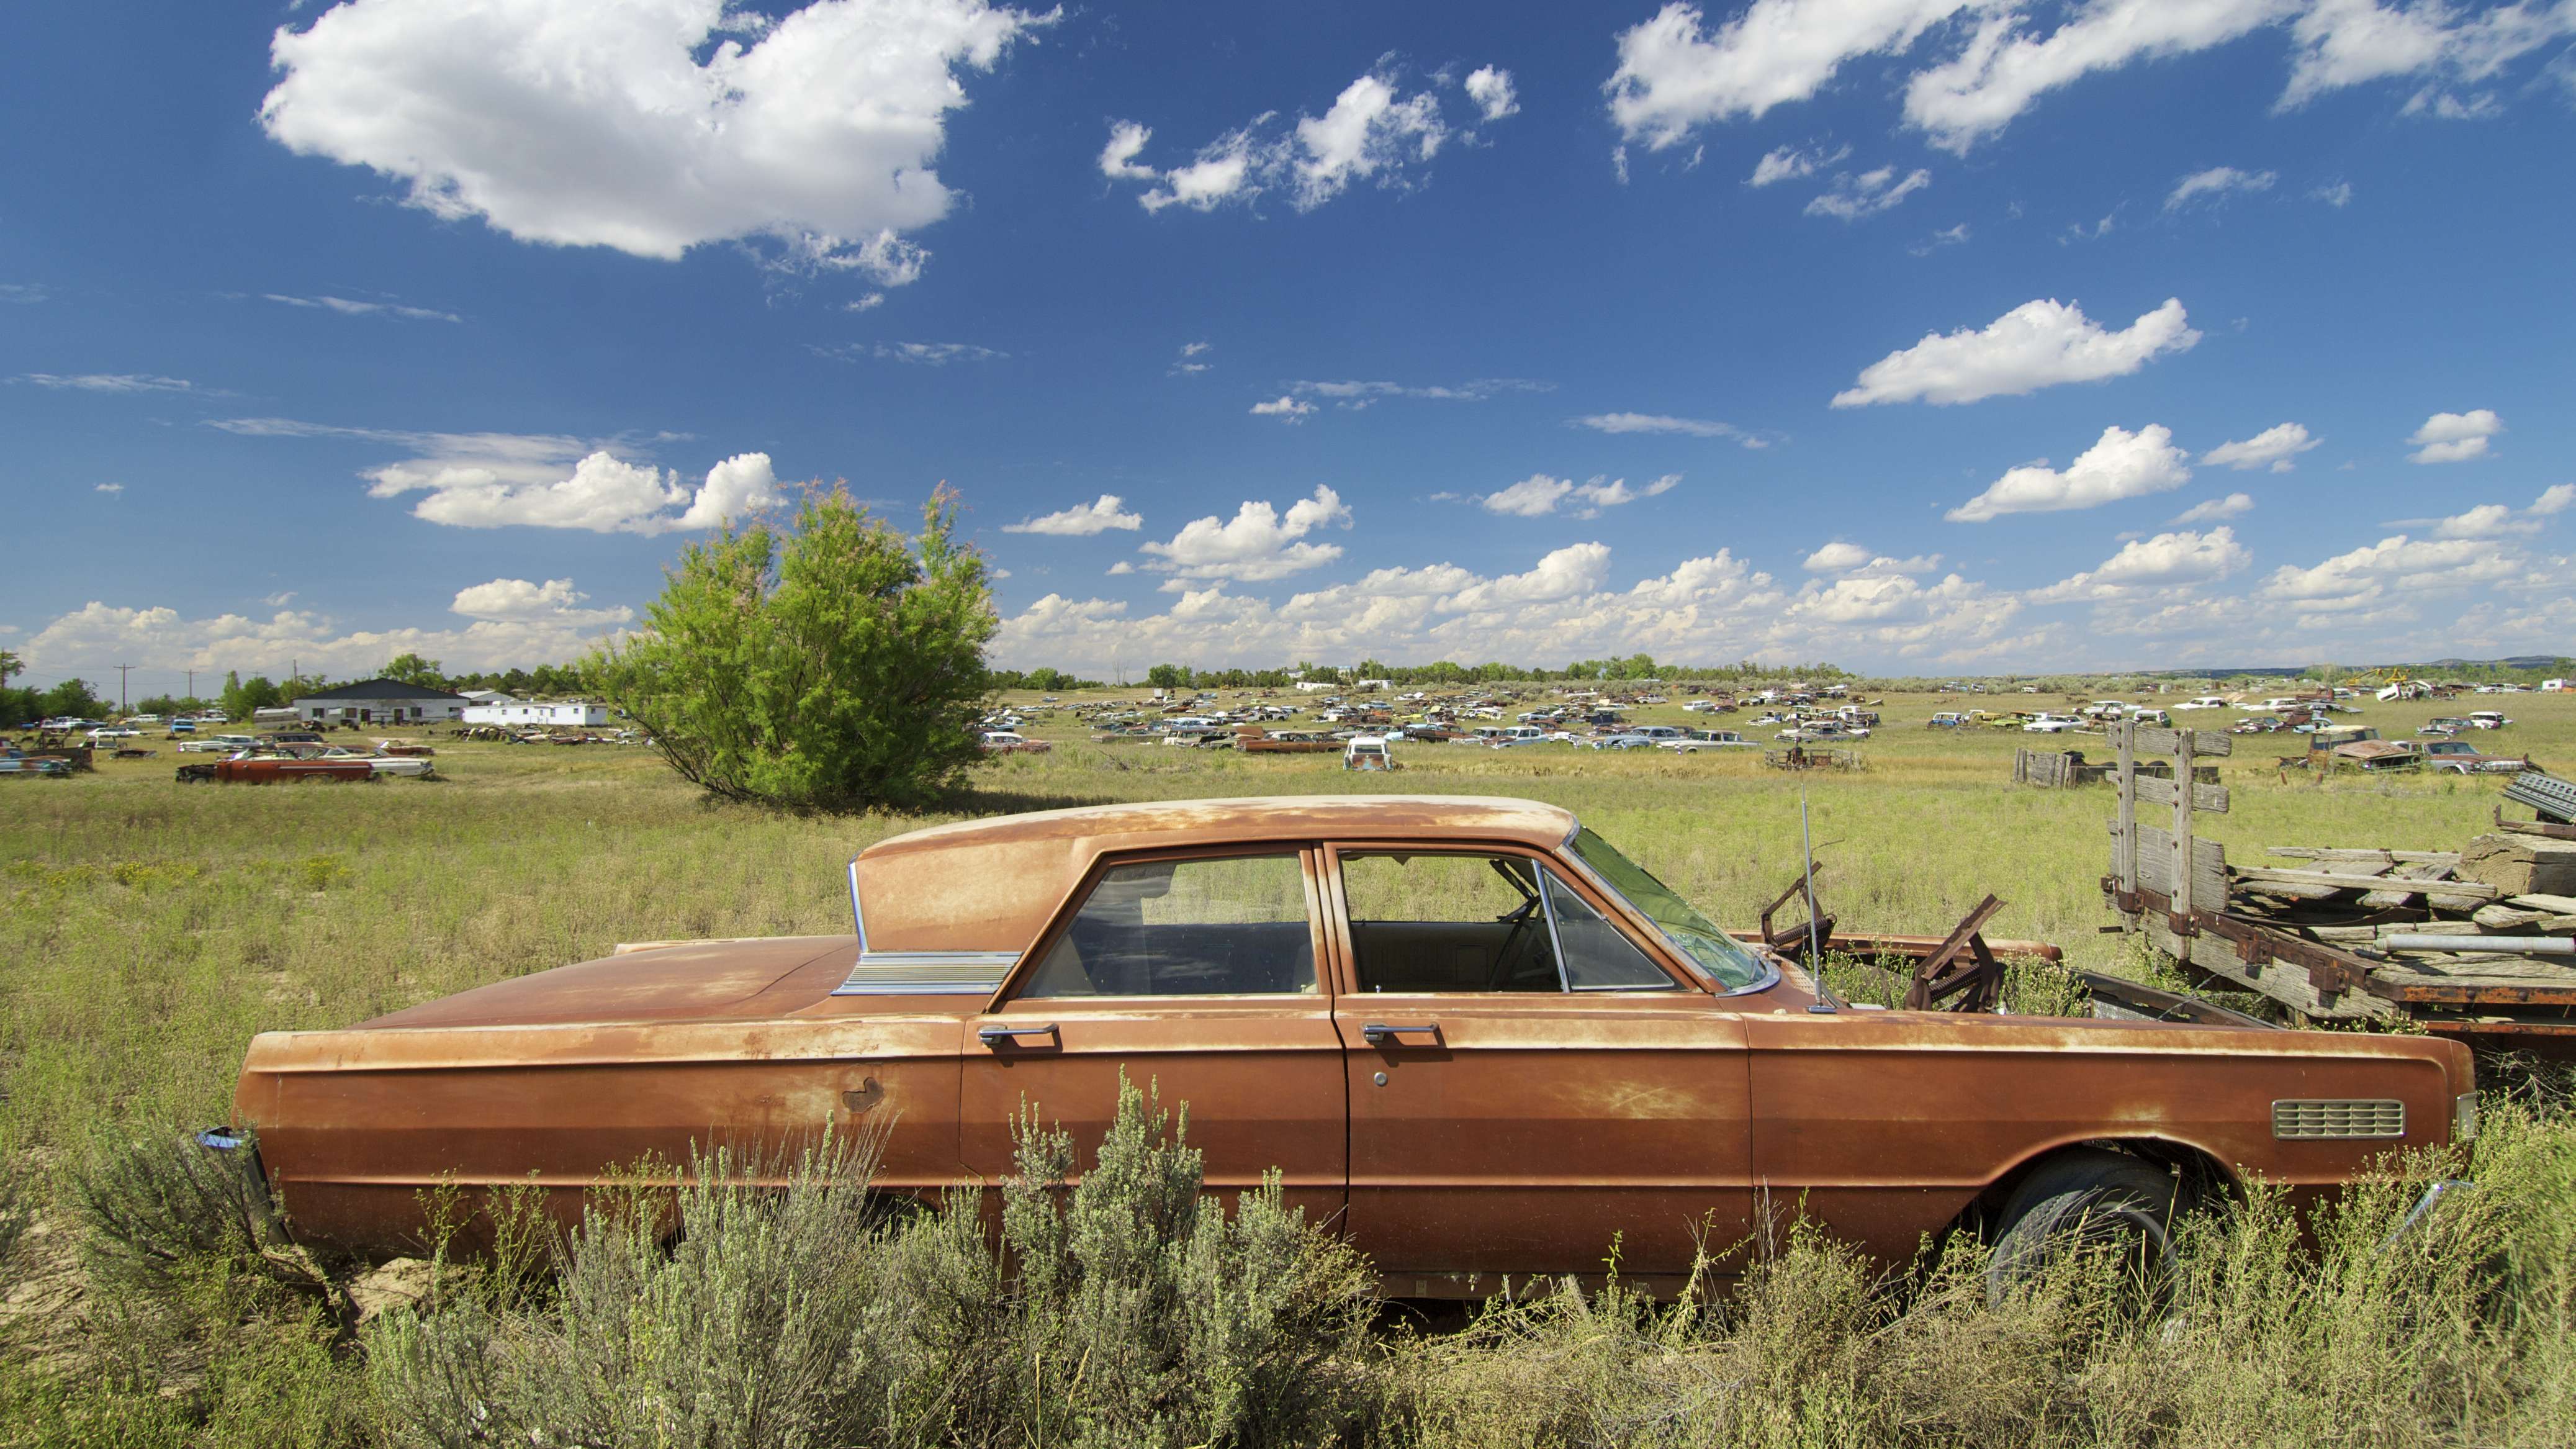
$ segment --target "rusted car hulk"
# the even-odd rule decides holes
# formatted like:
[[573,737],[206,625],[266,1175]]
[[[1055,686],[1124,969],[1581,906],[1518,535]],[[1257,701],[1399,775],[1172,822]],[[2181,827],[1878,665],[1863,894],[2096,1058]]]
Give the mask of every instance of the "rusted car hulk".
[[417,1243],[424,1186],[542,1183],[565,1214],[602,1175],[646,1157],[686,1163],[692,1145],[868,1127],[883,1133],[882,1188],[914,1194],[999,1181],[1010,1169],[1012,1119],[1026,1103],[1092,1141],[1112,1117],[1121,1073],[1186,1104],[1212,1189],[1237,1191],[1277,1168],[1292,1199],[1369,1253],[1401,1296],[1484,1295],[1508,1275],[1599,1272],[1616,1237],[1620,1273],[1650,1286],[1689,1268],[1695,1244],[1744,1241],[1764,1215],[1802,1211],[1886,1259],[1903,1259],[1924,1236],[1978,1223],[2022,1247],[2078,1204],[2122,1214],[2151,1238],[2172,1209],[2256,1173],[2308,1196],[2346,1181],[2387,1150],[2441,1144],[2474,1128],[2470,1053],[2446,1040],[1867,1009],[1829,1002],[1793,963],[1732,939],[1556,806],[1492,798],[1345,797],[1188,801],[1047,812],[933,827],[875,844],[850,864],[855,936],[663,943],[480,988],[338,1031],[264,1034],[253,1040],[235,1103],[297,1234],[342,1249],[384,1253]]

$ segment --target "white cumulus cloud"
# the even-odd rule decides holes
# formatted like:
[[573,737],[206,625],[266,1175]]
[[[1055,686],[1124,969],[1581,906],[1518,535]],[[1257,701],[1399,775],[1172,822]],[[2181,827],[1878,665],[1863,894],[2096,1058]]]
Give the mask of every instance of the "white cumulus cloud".
[[1412,187],[1461,123],[1500,121],[1519,109],[1510,73],[1487,65],[1470,74],[1464,88],[1473,113],[1454,124],[1443,112],[1441,95],[1433,88],[1405,94],[1399,74],[1383,69],[1360,76],[1345,86],[1321,116],[1301,114],[1292,121],[1269,111],[1201,146],[1187,162],[1163,169],[1142,159],[1154,132],[1129,119],[1115,121],[1097,162],[1103,175],[1114,181],[1149,183],[1136,199],[1150,213],[1176,206],[1204,212],[1274,192],[1285,194],[1296,211],[1313,210],[1362,182],[1396,190]]
[[2223,521],[2250,512],[2255,506],[2254,500],[2246,493],[2234,492],[2217,499],[2211,499],[2195,505],[2175,517],[2171,522],[2177,525]]
[[1611,480],[1600,474],[1581,484],[1540,473],[1479,498],[1480,505],[1491,512],[1522,517],[1537,517],[1556,512],[1561,504],[1571,503],[1574,516],[1586,518],[1597,516],[1600,510],[1668,492],[1680,482],[1679,474],[1667,474],[1632,489],[1624,479]]
[[1842,146],[1829,153],[1821,146],[1800,147],[1785,144],[1764,154],[1745,184],[1758,188],[1790,180],[1801,179],[1844,159],[1851,153],[1848,145]]
[[2247,439],[2227,442],[2203,454],[2200,460],[2204,465],[2229,467],[2241,471],[2264,468],[2276,473],[2293,471],[2295,457],[2318,446],[2321,440],[2312,438],[2303,425],[2290,421],[2270,428]]
[[2169,428],[2152,424],[2134,433],[2113,425],[2106,428],[2098,441],[2062,471],[2048,467],[2044,461],[2011,469],[1977,497],[1944,515],[1952,522],[1985,522],[2007,514],[2082,509],[2177,488],[2190,479],[2189,455],[2173,443]]
[[2547,519],[2576,505],[2576,484],[2558,484],[2544,491],[2528,508],[2518,510],[2502,504],[2488,503],[2433,522],[2435,537],[2450,539],[2501,538],[2510,535],[2539,533]]
[[1859,175],[1838,175],[1833,188],[1809,201],[1804,214],[1827,216],[1850,222],[1887,211],[1902,203],[1909,195],[1930,185],[1931,177],[1927,169],[1917,168],[1898,181],[1893,167],[1882,167]]
[[1293,504],[1283,516],[1269,501],[1244,501],[1231,521],[1209,516],[1188,523],[1167,543],[1146,542],[1139,550],[1152,558],[1144,568],[1173,575],[1176,580],[1196,578],[1258,583],[1329,564],[1344,552],[1339,545],[1305,541],[1306,535],[1322,527],[1350,528],[1355,520],[1333,489],[1319,484],[1312,495]]
[[2345,611],[2382,604],[2394,595],[2458,589],[2515,577],[2526,566],[2522,558],[2486,539],[2417,539],[2401,534],[2331,557],[2312,567],[2285,565],[2274,571],[2259,592],[2265,598],[2288,602],[2308,610]]
[[523,242],[612,248],[638,256],[673,260],[700,244],[767,236],[805,264],[859,269],[890,285],[917,276],[922,253],[900,238],[945,216],[952,197],[934,169],[948,112],[968,103],[958,72],[992,68],[1010,42],[1054,18],[969,0],[815,0],[772,21],[717,0],[606,0],[571,7],[542,0],[348,0],[299,30],[281,26],[270,46],[281,79],[260,107],[266,134],[293,151],[370,169],[407,186],[406,201],[446,219],[477,218]]
[[1939,147],[1962,154],[2005,130],[2047,95],[2087,79],[2227,45],[2261,28],[2289,25],[2292,67],[2279,107],[2289,109],[2332,89],[2403,77],[2420,82],[2405,111],[2444,117],[2492,114],[2502,106],[2492,88],[2510,63],[2576,32],[2576,7],[2559,0],[2469,6],[2422,0],[2076,0],[2047,8],[2014,0],[1756,0],[1712,30],[1700,5],[1673,0],[1650,18],[1616,34],[1617,66],[1604,86],[1610,115],[1626,140],[1659,150],[1682,142],[1704,126],[1759,118],[1777,106],[1813,99],[1866,56],[1897,56],[1903,119]]
[[1482,120],[1497,121],[1517,113],[1520,108],[1512,73],[1488,64],[1470,73],[1463,83],[1468,96],[1479,106]]
[[2434,413],[2407,441],[2416,447],[2409,460],[2421,464],[2467,461],[2488,454],[2491,438],[2503,430],[2499,416],[2493,410],[2478,409],[2463,413]]
[[367,677],[396,655],[415,652],[453,670],[494,669],[570,661],[633,620],[633,610],[620,606],[591,609],[570,580],[497,579],[458,591],[451,610],[464,623],[445,627],[344,628],[327,613],[282,607],[293,592],[272,596],[273,613],[265,619],[231,613],[193,619],[167,606],[123,606],[94,601],[52,620],[19,650],[31,673],[57,677],[89,667],[87,661],[110,657],[146,670],[284,674],[294,666],[339,677]]
[[2202,335],[2188,327],[2184,305],[2172,298],[2120,331],[2108,331],[2085,316],[2079,305],[2041,298],[2015,308],[1981,330],[1927,335],[1914,346],[1894,352],[1860,372],[1855,385],[1832,398],[1835,408],[1908,401],[1955,404],[2001,395],[2018,395],[2061,383],[2095,381],[2134,373],[2155,357],[2187,351]]
[[2180,179],[2168,194],[2163,209],[2169,213],[2201,200],[2214,200],[2235,192],[2258,192],[2270,190],[2277,181],[2277,174],[2270,171],[2250,172],[2227,166],[2219,166],[2186,175]]
[[2213,582],[2241,570],[2251,562],[2251,554],[2235,538],[2231,529],[2223,526],[2205,533],[2177,531],[2129,541],[2105,563],[2030,594],[2031,602],[2045,603],[2126,598],[2141,590]]
[[1872,551],[1865,547],[1845,541],[1832,541],[1818,548],[1803,561],[1803,568],[1811,572],[1842,573],[1856,569],[1868,563],[1873,557]]
[[651,535],[709,528],[783,502],[767,453],[742,453],[717,462],[694,488],[676,471],[622,458],[616,448],[557,435],[427,433],[346,427],[274,417],[213,420],[209,426],[243,437],[348,439],[403,448],[413,456],[363,471],[371,496],[385,499],[421,492],[412,514],[424,520],[466,527],[536,526]]
[[1065,509],[1003,526],[1002,532],[1062,536],[1090,536],[1111,530],[1135,530],[1141,527],[1141,515],[1125,509],[1119,495],[1103,494],[1093,504],[1078,504]]
[[1284,393],[1280,398],[1254,404],[1249,410],[1252,415],[1278,417],[1287,422],[1296,422],[1316,411],[1316,405]]
[[455,594],[450,611],[468,618],[501,622],[555,622],[584,625],[630,622],[636,615],[630,607],[582,608],[589,596],[577,590],[570,578],[536,582],[520,579],[498,579],[461,589]]
[[1611,117],[1626,139],[1662,151],[1710,122],[1758,118],[1775,106],[1812,97],[1850,59],[1876,52],[1902,52],[1930,27],[1961,9],[1969,0],[1759,0],[1711,33],[1699,6],[1673,0],[1652,17],[1617,35],[1618,66],[1606,86]]

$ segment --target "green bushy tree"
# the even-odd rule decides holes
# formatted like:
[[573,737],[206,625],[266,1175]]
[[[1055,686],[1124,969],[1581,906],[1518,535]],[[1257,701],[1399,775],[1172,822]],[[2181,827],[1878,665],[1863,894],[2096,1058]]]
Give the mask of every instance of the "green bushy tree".
[[925,506],[923,532],[910,542],[836,488],[809,492],[788,529],[760,521],[688,547],[649,613],[649,630],[598,650],[585,665],[601,692],[647,730],[666,759],[685,778],[720,796],[804,808],[918,806],[952,784],[979,755],[974,731],[988,683],[981,652],[997,627],[984,559],[954,540],[955,496],[943,487]]
[[377,672],[379,677],[407,684],[444,688],[447,682],[441,671],[440,661],[424,658],[415,652],[405,652],[392,659]]

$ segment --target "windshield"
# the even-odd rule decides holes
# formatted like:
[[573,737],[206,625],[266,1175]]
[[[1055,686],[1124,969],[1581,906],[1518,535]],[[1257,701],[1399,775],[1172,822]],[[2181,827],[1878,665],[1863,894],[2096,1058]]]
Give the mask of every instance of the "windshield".
[[1571,844],[1572,853],[1604,883],[1657,926],[1668,941],[1707,974],[1728,990],[1754,986],[1767,978],[1768,970],[1750,951],[1704,917],[1679,895],[1587,828],[1579,830]]

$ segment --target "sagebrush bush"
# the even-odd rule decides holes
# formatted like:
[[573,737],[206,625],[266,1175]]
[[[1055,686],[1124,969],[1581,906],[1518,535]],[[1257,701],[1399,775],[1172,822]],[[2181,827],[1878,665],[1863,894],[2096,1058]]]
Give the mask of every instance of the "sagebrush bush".
[[248,1144],[232,1153],[211,1152],[184,1133],[98,1142],[70,1178],[71,1211],[86,1230],[82,1243],[92,1279],[115,1290],[170,1291],[180,1279],[215,1270],[247,1272],[305,1290],[325,1290],[328,1282],[310,1258],[287,1244],[262,1189],[247,1168],[255,1148]]
[[371,1369],[389,1437],[439,1449],[494,1443],[787,1448],[846,1444],[1255,1445],[1311,1443],[1330,1436],[1356,1401],[1355,1360],[1372,1306],[1358,1257],[1282,1206],[1276,1180],[1242,1196],[1231,1216],[1201,1193],[1200,1157],[1143,1094],[1124,1086],[1116,1122],[1077,1185],[1070,1136],[1023,1118],[1016,1175],[1004,1188],[1004,1258],[987,1240],[978,1194],[959,1191],[931,1212],[891,1213],[869,1194],[866,1150],[829,1145],[780,1164],[722,1149],[698,1158],[667,1200],[640,1189],[602,1195],[562,1250],[557,1281],[535,1294],[481,1286],[383,1316],[366,1334]]

